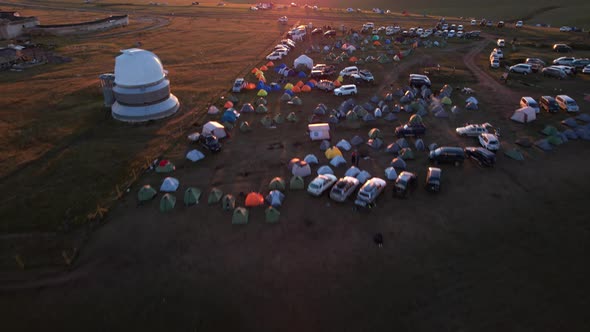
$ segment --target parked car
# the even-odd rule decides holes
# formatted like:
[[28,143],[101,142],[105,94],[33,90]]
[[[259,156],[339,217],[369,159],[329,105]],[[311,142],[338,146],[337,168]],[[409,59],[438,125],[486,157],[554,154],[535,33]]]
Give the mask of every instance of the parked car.
[[571,65],[577,69],[582,69],[589,65],[590,65],[590,59],[586,58],[580,58],[575,60],[574,60]]
[[503,28],[505,26],[505,22],[504,21],[500,21],[497,23],[497,27],[499,28]]
[[562,52],[560,53],[567,52],[572,52],[573,50],[571,47],[565,44],[554,44],[553,47],[553,51],[558,52]]
[[334,95],[339,96],[352,95],[356,95],[357,93],[357,89],[356,85],[352,84],[346,84],[348,85],[343,85],[340,87],[333,90],[334,91]]
[[470,25],[472,26],[476,26],[477,25],[477,21],[474,19],[470,21]]
[[449,30],[448,34],[447,35],[448,38],[452,38],[455,37],[455,30]]
[[481,146],[491,151],[495,151],[499,150],[500,146],[500,143],[496,135],[488,133],[484,133],[479,136],[478,139]]
[[321,28],[316,28],[312,30],[311,35],[322,34],[323,34],[323,29]]
[[202,147],[214,153],[221,151],[221,145],[217,137],[211,134],[202,134],[204,135],[200,135],[199,140],[201,144]]
[[371,72],[365,69],[358,71],[358,74],[351,74],[350,76],[357,84],[365,82],[374,84],[375,83],[374,78]]
[[380,178],[374,177],[365,182],[359,191],[357,195],[357,199],[355,200],[355,204],[361,206],[365,206],[374,203],[377,198],[381,193],[384,189],[386,185],[386,181]]
[[336,30],[329,30],[323,33],[324,37],[327,37],[336,36],[337,32]]
[[497,42],[497,46],[500,47],[505,47],[505,40],[503,39],[498,39]]
[[561,65],[552,65],[551,68],[556,68],[562,70],[565,74],[570,75],[574,75],[576,74],[576,70],[575,67],[571,66]]
[[237,92],[239,93],[244,88],[246,84],[244,78],[236,78],[236,80],[235,80],[232,88],[232,92]]
[[464,36],[464,31],[457,31],[456,36],[458,38],[463,38]]
[[461,165],[464,161],[465,157],[464,150],[459,147],[440,147],[430,152],[429,157],[430,161],[435,164],[444,163],[452,163],[457,166]]
[[343,77],[352,75],[353,74],[358,74],[359,70],[358,67],[354,66],[350,66],[345,68],[340,71],[340,76],[344,76]]
[[539,104],[541,109],[545,110],[547,112],[552,112],[550,113],[558,112],[560,108],[558,104],[555,99],[551,96],[541,96],[539,100]]
[[394,186],[394,194],[401,197],[405,197],[408,193],[411,188],[416,184],[416,180],[417,178],[415,174],[407,171],[402,171],[398,176],[395,181]]
[[555,99],[561,109],[567,112],[579,112],[579,107],[575,101],[575,100],[570,97],[567,95],[557,95]]
[[278,60],[282,59],[283,55],[275,52],[272,53],[266,56],[266,59],[269,60]]
[[525,75],[533,73],[532,72],[532,66],[529,64],[522,64],[522,63],[510,67],[509,70],[511,72],[516,73],[520,73]]
[[343,202],[359,187],[360,183],[358,179],[348,176],[339,179],[332,188],[330,192],[330,198],[338,202]]
[[539,114],[540,110],[538,103],[533,98],[528,96],[525,96],[520,99],[520,107],[530,107],[534,109],[537,114],[538,112]]
[[458,25],[457,27],[457,31],[463,31],[464,29],[463,25]]
[[524,27],[522,26],[524,25],[523,21],[518,21],[515,23],[515,27],[518,28]]
[[427,190],[435,193],[440,191],[441,181],[442,170],[439,168],[433,167],[429,167],[427,172],[425,185]]
[[582,71],[583,74],[590,74],[590,65],[587,65]]
[[426,131],[426,127],[424,125],[420,124],[416,124],[412,125],[407,124],[405,125],[396,127],[395,132],[396,137],[400,138],[403,137],[409,137],[411,136],[416,137],[420,137],[424,135]]
[[322,175],[318,175],[315,179],[311,181],[307,188],[308,193],[314,196],[319,196],[325,191],[329,189],[337,180],[336,176],[329,174],[324,174]]
[[494,48],[492,52],[493,53],[497,54],[500,59],[504,58],[504,55],[502,49],[498,48]]
[[431,82],[428,76],[419,74],[410,74],[409,77],[409,85],[417,88],[421,88],[424,85],[428,87],[429,89],[431,86]]
[[335,88],[334,82],[330,80],[321,80],[317,83],[316,87],[320,90],[326,91],[329,92],[333,91]]
[[476,137],[483,133],[489,133],[493,131],[494,130],[492,125],[488,123],[484,123],[482,124],[469,124],[463,127],[460,127],[456,128],[456,133],[461,136],[465,136]]
[[479,165],[487,167],[494,167],[496,160],[496,155],[492,152],[484,148],[480,147],[467,147],[464,149],[466,157],[476,161]]
[[571,32],[572,30],[572,28],[568,26],[563,26],[559,28],[560,32]]
[[499,68],[500,66],[500,62],[499,58],[494,57],[490,57],[490,67],[493,68]]
[[544,67],[546,64],[542,59],[538,58],[526,58],[525,63],[530,64],[538,64]]
[[561,58],[554,59],[553,62],[554,65],[565,65],[570,66],[576,59],[573,57],[559,57]]

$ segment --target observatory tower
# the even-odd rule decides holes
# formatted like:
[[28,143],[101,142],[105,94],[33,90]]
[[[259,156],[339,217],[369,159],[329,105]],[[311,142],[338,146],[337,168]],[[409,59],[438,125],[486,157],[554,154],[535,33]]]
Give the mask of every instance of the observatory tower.
[[112,102],[106,97],[111,95],[106,89],[111,89],[115,100],[112,104],[112,116],[118,120],[128,122],[143,122],[167,117],[177,112],[179,108],[178,100],[170,91],[170,82],[159,58],[153,52],[135,48],[120,51],[123,53],[117,57],[115,63],[114,84],[108,84],[107,76],[101,75],[101,80],[105,94],[105,106]]

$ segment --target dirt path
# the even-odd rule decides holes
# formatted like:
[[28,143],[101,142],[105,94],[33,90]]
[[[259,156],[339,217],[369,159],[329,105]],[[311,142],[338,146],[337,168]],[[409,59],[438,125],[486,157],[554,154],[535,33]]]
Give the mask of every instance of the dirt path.
[[519,94],[504,85],[500,82],[499,77],[493,78],[477,65],[477,57],[491,41],[491,37],[489,36],[474,45],[469,52],[464,55],[463,61],[466,66],[475,76],[478,82],[477,84],[479,91],[485,91],[493,95],[502,97],[498,99],[498,104],[513,104],[510,101],[519,99]]

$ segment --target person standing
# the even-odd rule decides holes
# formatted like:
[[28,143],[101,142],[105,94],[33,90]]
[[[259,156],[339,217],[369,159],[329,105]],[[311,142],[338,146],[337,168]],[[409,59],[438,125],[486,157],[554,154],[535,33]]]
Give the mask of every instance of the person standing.
[[351,164],[354,166],[358,165],[357,160],[357,154],[356,150],[352,152],[351,157]]

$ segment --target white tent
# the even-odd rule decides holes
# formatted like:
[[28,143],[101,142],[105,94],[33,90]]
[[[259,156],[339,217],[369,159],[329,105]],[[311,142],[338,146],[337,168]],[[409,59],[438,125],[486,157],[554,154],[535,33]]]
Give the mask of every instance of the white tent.
[[303,54],[294,60],[294,68],[296,68],[300,65],[304,65],[305,66],[309,69],[311,70],[313,67],[313,60],[309,57],[308,56]]
[[163,181],[163,182],[160,188],[160,191],[165,192],[174,192],[178,189],[179,185],[179,181],[175,178],[171,177],[166,177]]
[[202,135],[211,134],[215,136],[219,139],[223,138],[227,136],[224,126],[218,122],[214,121],[209,121],[203,126]]
[[187,159],[193,162],[195,162],[205,158],[204,154],[201,152],[195,149],[190,151],[189,151],[186,156]]
[[208,109],[208,114],[213,115],[217,114],[221,111],[214,105],[211,105]]
[[512,115],[511,120],[522,123],[527,123],[536,120],[536,110],[530,107],[524,107],[519,109],[515,110],[514,114]]
[[312,141],[319,140],[329,140],[330,138],[330,128],[328,123],[318,123],[316,124],[309,124],[308,127],[309,134],[310,138]]
[[311,169],[308,163],[306,162],[301,163],[301,162],[293,165],[292,172],[292,174],[296,176],[305,177],[311,175]]

